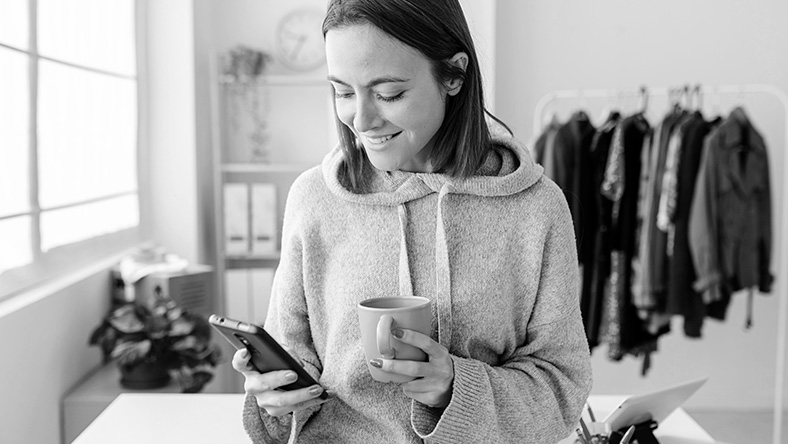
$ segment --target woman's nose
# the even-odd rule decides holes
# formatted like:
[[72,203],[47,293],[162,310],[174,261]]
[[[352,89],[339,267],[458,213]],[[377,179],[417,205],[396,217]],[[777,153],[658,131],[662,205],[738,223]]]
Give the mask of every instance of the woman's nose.
[[354,128],[358,131],[362,133],[373,129],[379,125],[379,114],[376,106],[372,101],[362,97],[357,98],[356,111],[353,121]]

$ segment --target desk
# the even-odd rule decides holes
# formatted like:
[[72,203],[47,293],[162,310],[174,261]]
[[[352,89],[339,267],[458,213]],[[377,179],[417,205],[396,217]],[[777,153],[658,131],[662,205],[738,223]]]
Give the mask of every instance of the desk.
[[[62,402],[62,434],[64,443],[69,444],[122,393],[180,394],[181,389],[175,381],[162,388],[139,391],[125,389],[119,384],[120,373],[116,365],[110,364],[100,368],[66,394]],[[229,367],[229,363],[218,366],[215,370],[214,379],[204,387],[203,393],[226,393],[231,392],[240,393],[244,383],[241,376]]]
[[251,442],[242,426],[243,394],[152,394],[122,393],[75,439],[72,444],[172,444],[176,443],[205,444],[227,443],[234,444]]
[[[156,444],[187,443],[201,444],[230,443],[248,443],[249,439],[243,429],[242,422],[243,394],[135,394],[125,393],[119,395],[96,420],[90,424],[72,444]],[[715,441],[684,411],[678,408],[655,431],[661,444],[709,444]],[[592,396],[589,403],[602,419],[623,400],[626,396]],[[573,437],[560,443],[573,443]]]

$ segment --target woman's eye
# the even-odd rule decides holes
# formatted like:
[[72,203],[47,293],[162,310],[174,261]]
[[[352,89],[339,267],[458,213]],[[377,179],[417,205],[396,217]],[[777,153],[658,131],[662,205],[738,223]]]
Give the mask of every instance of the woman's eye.
[[353,93],[351,92],[345,92],[335,91],[335,98],[338,99],[347,99],[353,96]]
[[386,102],[394,102],[401,99],[403,97],[404,93],[405,92],[401,92],[393,96],[386,96],[379,94],[377,96],[379,100]]

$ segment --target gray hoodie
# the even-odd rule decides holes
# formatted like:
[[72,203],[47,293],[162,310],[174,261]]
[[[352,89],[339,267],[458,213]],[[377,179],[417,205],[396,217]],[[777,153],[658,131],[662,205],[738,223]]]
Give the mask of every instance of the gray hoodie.
[[[495,136],[495,145],[476,177],[460,180],[442,174],[371,171],[364,191],[350,192],[343,171],[344,155],[338,148],[329,153],[321,164],[300,176],[291,187],[285,211],[281,260],[274,282],[266,330],[293,349],[310,373],[334,396],[328,402],[281,418],[270,417],[247,395],[243,422],[253,442],[362,443],[548,443],[560,441],[574,429],[591,386],[590,356],[579,311],[577,255],[571,217],[562,191],[542,173],[525,148],[514,138]],[[360,338],[356,303],[370,297],[420,295],[434,300],[432,338],[450,350],[455,375],[451,403],[444,409],[434,409],[406,397],[398,384],[377,382],[369,375]]]

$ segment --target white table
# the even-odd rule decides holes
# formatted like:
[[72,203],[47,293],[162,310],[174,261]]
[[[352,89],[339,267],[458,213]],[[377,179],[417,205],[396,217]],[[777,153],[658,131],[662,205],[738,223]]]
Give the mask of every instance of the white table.
[[72,444],[173,444],[177,443],[208,444],[225,443],[230,444],[251,443],[242,425],[243,394],[151,394],[121,393],[77,438]]
[[[123,393],[118,396],[84,431],[72,444],[162,444],[183,443],[204,444],[227,443],[250,443],[241,421],[244,394],[139,394]],[[654,432],[661,444],[708,444],[716,442],[683,409],[677,409]],[[589,402],[599,419],[603,418],[619,404],[626,396],[591,396]],[[571,438],[561,443],[573,443]]]

